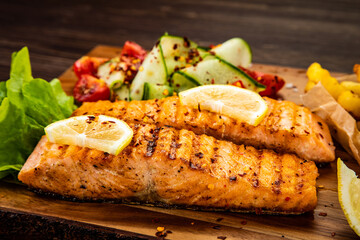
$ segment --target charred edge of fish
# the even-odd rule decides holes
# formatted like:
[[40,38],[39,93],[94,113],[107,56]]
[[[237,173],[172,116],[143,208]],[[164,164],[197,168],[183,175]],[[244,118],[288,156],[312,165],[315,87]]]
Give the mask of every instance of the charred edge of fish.
[[[158,201],[148,201],[139,199],[135,197],[131,198],[119,199],[93,199],[87,198],[81,199],[71,196],[65,196],[52,192],[39,189],[32,188],[28,188],[29,190],[34,192],[40,195],[47,196],[57,199],[83,203],[88,202],[104,203],[123,204],[139,205],[152,206],[160,207],[168,209],[184,209],[200,211],[215,211],[230,212],[251,213],[277,215],[295,215],[306,214],[309,210],[305,208],[301,210],[292,209],[288,211],[284,211],[278,208],[269,209],[263,208],[252,208],[248,209],[240,208],[236,208],[222,207],[224,208],[216,207],[207,207],[190,205],[173,204],[168,204]],[[313,212],[309,212],[310,216]]]

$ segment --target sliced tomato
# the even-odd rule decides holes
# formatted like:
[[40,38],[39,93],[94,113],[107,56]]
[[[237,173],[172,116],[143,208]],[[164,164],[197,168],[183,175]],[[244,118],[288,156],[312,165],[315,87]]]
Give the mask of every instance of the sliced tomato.
[[260,72],[254,71],[242,67],[238,67],[240,68],[251,77],[258,82],[266,86],[266,89],[258,93],[262,96],[264,96],[275,97],[278,91],[284,86],[285,82],[282,78],[276,75],[268,74]]
[[131,83],[138,71],[143,61],[147,54],[147,52],[139,45],[134,42],[128,41],[126,41],[123,47],[120,58],[121,62],[124,63],[123,68],[122,66],[123,69],[126,73],[125,83]]
[[83,74],[77,82],[74,88],[73,93],[74,98],[79,102],[94,102],[100,100],[109,100],[110,96],[110,90],[106,83],[102,80],[95,77],[89,74]]
[[73,66],[73,69],[78,78],[80,79],[82,75],[87,74],[94,76],[96,76],[98,68],[101,64],[108,60],[109,59],[104,58],[92,57],[87,56],[83,56],[83,57],[76,61]]
[[146,50],[144,50],[141,46],[134,42],[130,41],[126,41],[123,47],[121,54],[121,59],[124,57],[131,57],[136,58],[141,60],[141,62],[143,61],[147,54]]

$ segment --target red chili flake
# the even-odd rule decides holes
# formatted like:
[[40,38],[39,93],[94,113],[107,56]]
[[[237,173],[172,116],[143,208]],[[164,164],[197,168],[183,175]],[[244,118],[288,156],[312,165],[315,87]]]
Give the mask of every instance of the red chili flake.
[[187,37],[182,38],[184,39],[184,47],[190,47],[190,42]]
[[109,122],[104,121],[106,122],[102,122],[101,124],[107,124]]
[[63,146],[58,146],[58,148],[59,150],[63,148]]
[[215,80],[213,78],[211,81],[211,84],[214,84],[215,82]]
[[229,180],[232,181],[236,181],[237,179],[237,177],[236,176],[233,176],[229,177]]
[[337,234],[334,232],[332,232],[331,235],[333,237]]
[[227,237],[225,236],[218,236],[217,239],[225,240]]
[[248,221],[245,220],[241,221],[241,223],[242,225],[246,225],[248,223],[246,222]]
[[116,123],[113,121],[108,121],[111,123]]
[[203,159],[204,154],[201,152],[197,152],[199,153],[195,153],[195,156],[201,159],[202,157]]
[[319,216],[323,216],[323,217],[327,216],[327,213],[323,212],[321,212],[320,211]]
[[285,201],[289,201],[290,199],[290,197],[286,197],[285,200]]

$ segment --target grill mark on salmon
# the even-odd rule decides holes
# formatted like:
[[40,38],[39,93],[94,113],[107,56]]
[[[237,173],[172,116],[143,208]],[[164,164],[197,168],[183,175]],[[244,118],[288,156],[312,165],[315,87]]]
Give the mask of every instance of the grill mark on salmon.
[[179,146],[177,142],[178,142],[179,138],[177,130],[175,133],[174,132],[171,139],[170,150],[168,155],[169,159],[173,160],[176,159],[176,150]]
[[[271,213],[298,214],[315,209],[317,201],[315,183],[318,175],[316,165],[311,161],[305,161],[291,154],[280,154],[270,150],[258,150],[252,147],[215,139],[209,136],[196,134],[187,130],[179,130],[169,127],[159,127],[149,124],[138,124],[130,123],[134,133],[133,141],[120,154],[116,156],[92,149],[54,144],[49,142],[43,137],[27,161],[19,174],[19,180],[26,184],[31,188],[82,200],[115,200],[132,201],[188,207],[192,208],[255,212],[260,213]],[[148,141],[152,141],[156,143],[151,150],[151,156],[148,156]],[[277,181],[282,183],[275,186],[275,192],[273,183]],[[169,154],[175,152],[173,159],[169,158]],[[301,190],[298,189],[300,182],[302,185]],[[280,172],[276,171],[279,166]]]
[[158,126],[171,126],[177,129],[186,129],[192,131],[197,134],[204,134],[212,136],[220,140],[225,140],[240,144],[250,145],[260,149],[267,148],[280,152],[295,153],[301,158],[318,162],[329,162],[335,159],[334,147],[329,130],[324,121],[317,116],[311,113],[307,108],[301,107],[289,101],[278,101],[268,98],[264,98],[268,105],[269,109],[267,114],[261,123],[255,127],[245,123],[237,121],[226,116],[202,110],[194,109],[181,105],[178,97],[170,97],[159,100],[135,101],[128,102],[122,101],[115,102],[103,101],[99,101],[95,103],[85,103],[73,113],[73,116],[83,115],[84,113],[96,115],[102,114],[107,115],[121,119],[129,123],[138,123],[155,124]]

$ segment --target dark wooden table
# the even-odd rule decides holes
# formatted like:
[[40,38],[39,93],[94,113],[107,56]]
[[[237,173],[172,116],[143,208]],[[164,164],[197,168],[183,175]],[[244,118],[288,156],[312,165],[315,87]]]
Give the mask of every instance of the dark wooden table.
[[[67,2],[58,0],[48,1],[23,1],[1,0],[0,7],[0,80],[8,80],[11,53],[25,46],[29,46],[34,76],[49,80],[60,75],[77,59],[99,44],[120,46],[127,40],[135,41],[148,50],[165,31],[175,35],[186,36],[202,45],[217,44],[235,36],[243,38],[249,42],[253,51],[253,61],[257,63],[304,68],[316,60],[331,71],[350,73],[354,63],[360,63],[360,0],[303,1],[281,0],[276,1],[254,0],[239,1],[233,0],[220,1],[212,0],[197,1],[193,0],[164,1],[96,1],[92,0]],[[31,236],[35,239],[64,238],[91,239],[116,238],[126,238],[130,236],[134,239],[150,237],[106,229],[99,229],[94,226],[49,218],[43,218],[42,216],[16,213],[2,209],[0,213],[0,238],[23,238]]]
[[286,0],[271,1],[259,0],[231,1],[205,0],[197,1],[193,0],[119,1],[112,0],[106,1],[85,0],[75,1],[64,1],[56,0],[44,1],[34,0],[30,1],[2,0],[0,6],[0,79],[5,81],[8,77],[11,53],[26,45],[30,50],[34,76],[51,79],[59,75],[78,58],[98,44],[120,46],[127,40],[132,40],[149,49],[164,32],[182,36],[187,36],[203,45],[216,44],[235,36],[241,37],[248,41],[252,47],[255,62],[268,64],[306,68],[310,63],[317,61],[333,71],[344,72],[351,72],[353,64],[360,61],[360,0],[304,0],[300,1]]

